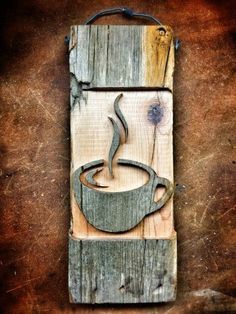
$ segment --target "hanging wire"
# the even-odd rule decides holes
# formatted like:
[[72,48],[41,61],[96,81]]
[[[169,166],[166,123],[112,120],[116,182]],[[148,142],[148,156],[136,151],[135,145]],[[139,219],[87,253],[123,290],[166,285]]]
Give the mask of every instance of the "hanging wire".
[[118,14],[122,14],[126,17],[131,18],[142,18],[150,20],[155,23],[159,25],[162,25],[162,23],[156,18],[151,15],[143,13],[136,13],[132,10],[126,7],[116,7],[118,8],[113,8],[104,10],[97,13],[91,17],[87,20],[86,20],[84,24],[87,25],[92,23],[99,18],[108,15]]

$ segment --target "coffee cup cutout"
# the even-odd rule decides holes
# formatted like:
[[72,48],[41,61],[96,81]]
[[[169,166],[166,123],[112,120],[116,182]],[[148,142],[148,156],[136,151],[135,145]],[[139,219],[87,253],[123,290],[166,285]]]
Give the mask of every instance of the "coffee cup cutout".
[[[173,192],[173,187],[169,180],[158,176],[152,168],[139,162],[125,159],[118,159],[118,164],[124,166],[131,166],[140,168],[146,171],[149,175],[149,179],[147,183],[135,189],[119,192],[106,192],[95,189],[80,181],[82,173],[95,167],[100,167],[104,165],[104,160],[98,160],[87,164],[79,168],[74,172],[73,179],[73,187],[75,195],[75,198],[81,210],[89,223],[99,230],[110,232],[124,232],[134,227],[141,222],[144,217],[160,209],[170,198]],[[163,186],[167,189],[161,199],[156,202],[154,201],[155,191],[159,186]],[[89,175],[89,171],[86,177]]]

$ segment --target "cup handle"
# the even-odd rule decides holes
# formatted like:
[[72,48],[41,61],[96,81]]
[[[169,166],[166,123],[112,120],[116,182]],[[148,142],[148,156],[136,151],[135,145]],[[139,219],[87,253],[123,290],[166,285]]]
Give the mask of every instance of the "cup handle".
[[164,186],[166,189],[165,193],[163,195],[157,202],[153,200],[149,213],[152,213],[158,210],[163,207],[173,194],[173,186],[172,184],[168,179],[156,176],[154,183],[153,196],[155,191],[159,185],[162,186]]

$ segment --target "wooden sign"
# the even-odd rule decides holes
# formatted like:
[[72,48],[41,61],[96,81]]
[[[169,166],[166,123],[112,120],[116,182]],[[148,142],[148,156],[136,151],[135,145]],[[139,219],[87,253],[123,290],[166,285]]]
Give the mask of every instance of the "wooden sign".
[[173,147],[172,143],[173,101],[172,89],[174,61],[173,34],[168,26],[95,26],[81,25],[71,27],[70,46],[71,102],[71,228],[69,238],[69,290],[71,303],[145,303],[174,301],[176,292],[176,235],[173,225]]

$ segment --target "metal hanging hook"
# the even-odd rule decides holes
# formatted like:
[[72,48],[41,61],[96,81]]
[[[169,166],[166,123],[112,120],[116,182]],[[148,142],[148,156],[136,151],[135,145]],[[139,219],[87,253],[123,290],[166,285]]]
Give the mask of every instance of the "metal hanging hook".
[[118,8],[113,8],[104,10],[97,13],[88,19],[84,24],[87,25],[92,23],[99,18],[108,15],[118,14],[122,14],[126,17],[131,18],[142,18],[150,20],[155,23],[159,25],[162,25],[162,23],[156,18],[151,15],[143,13],[137,13],[133,11],[133,10],[126,7],[116,7]]

